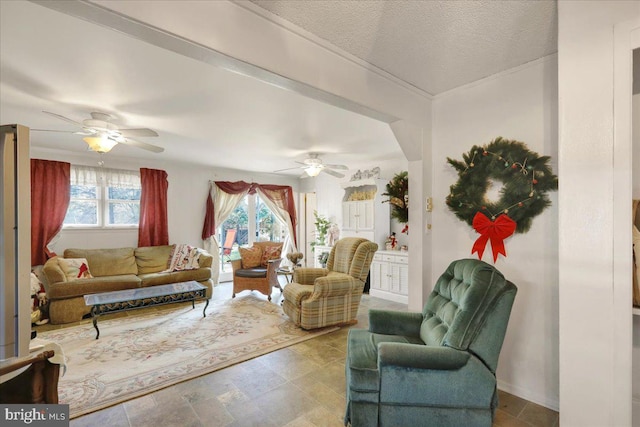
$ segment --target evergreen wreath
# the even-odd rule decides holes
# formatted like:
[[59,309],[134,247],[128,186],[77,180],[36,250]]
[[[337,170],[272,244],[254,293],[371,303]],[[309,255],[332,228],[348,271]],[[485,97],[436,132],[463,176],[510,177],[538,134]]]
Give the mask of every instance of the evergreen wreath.
[[[558,190],[558,177],[553,174],[549,165],[550,156],[541,156],[529,150],[524,143],[499,137],[486,146],[480,147],[474,145],[469,152],[463,154],[464,162],[447,158],[447,162],[458,171],[459,180],[450,187],[450,193],[446,199],[446,203],[452,212],[461,220],[473,227],[473,219],[477,212],[481,212],[493,221],[501,214],[506,214],[517,224],[516,233],[526,233],[530,228],[534,217],[538,215],[551,204],[546,192]],[[496,201],[487,201],[486,194],[492,181],[500,181],[503,185],[499,192],[501,197]]]
[[392,206],[391,217],[395,219],[400,223],[408,223],[408,171],[402,171],[394,176],[393,179],[386,184],[386,192],[381,194],[384,196],[388,196],[389,200],[385,200],[382,202],[389,202]]

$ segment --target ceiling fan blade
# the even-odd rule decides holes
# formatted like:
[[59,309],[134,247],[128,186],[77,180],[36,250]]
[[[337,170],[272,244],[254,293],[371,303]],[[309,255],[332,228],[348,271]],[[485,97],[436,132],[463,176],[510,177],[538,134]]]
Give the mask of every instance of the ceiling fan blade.
[[133,146],[157,153],[160,153],[164,151],[164,148],[135,140],[122,138],[117,142],[127,145]]
[[30,131],[34,131],[39,132],[39,131],[46,132],[50,132],[65,133],[69,133],[74,134],[78,132],[74,131],[61,130],[43,129],[30,129]]
[[344,165],[338,165],[328,164],[323,165],[328,168],[342,170],[348,170],[348,167]]
[[87,136],[95,135],[96,132],[86,131],[71,131],[63,130],[43,129],[29,129],[32,131],[40,132],[38,131],[47,132],[67,133],[71,134]]
[[83,124],[79,122],[73,120],[58,114],[46,111],[43,111],[43,113],[45,113],[62,120],[74,124],[78,126],[83,127]]
[[323,172],[338,178],[343,178],[345,175],[334,171],[330,169],[324,168],[320,171]]
[[118,129],[118,132],[124,137],[157,137],[158,133],[152,129],[144,128],[138,128],[134,129]]
[[291,168],[287,168],[273,171],[273,173],[281,172],[290,170],[299,169],[301,168],[299,167],[293,167]]

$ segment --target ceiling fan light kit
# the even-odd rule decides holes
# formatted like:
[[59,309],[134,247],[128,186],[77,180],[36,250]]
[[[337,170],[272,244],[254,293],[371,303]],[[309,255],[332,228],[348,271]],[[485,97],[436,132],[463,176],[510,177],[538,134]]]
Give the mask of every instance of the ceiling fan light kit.
[[310,177],[314,177],[318,176],[323,169],[323,167],[321,166],[317,166],[313,165],[315,166],[310,166],[305,169],[305,171]]
[[99,153],[106,153],[110,151],[118,142],[109,138],[106,134],[103,134],[99,136],[87,136],[82,139],[86,142],[90,149]]
[[344,165],[340,165],[324,164],[322,160],[319,158],[317,153],[310,153],[308,157],[301,162],[295,161],[302,166],[290,168],[282,169],[274,171],[275,173],[295,169],[302,169],[308,177],[316,177],[322,172],[323,172],[338,178],[343,178],[345,175],[334,170],[348,170],[348,167]]

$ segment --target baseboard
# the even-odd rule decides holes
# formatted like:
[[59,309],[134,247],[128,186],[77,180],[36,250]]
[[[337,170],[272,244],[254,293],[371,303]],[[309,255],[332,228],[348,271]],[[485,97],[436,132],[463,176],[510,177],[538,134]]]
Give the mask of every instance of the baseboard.
[[381,298],[387,300],[404,304],[408,304],[408,296],[404,295],[401,295],[372,288],[369,290],[369,295],[374,297]]
[[499,380],[497,382],[498,389],[511,394],[553,410],[559,411],[559,398],[553,398],[549,396],[532,393],[530,390],[515,386]]

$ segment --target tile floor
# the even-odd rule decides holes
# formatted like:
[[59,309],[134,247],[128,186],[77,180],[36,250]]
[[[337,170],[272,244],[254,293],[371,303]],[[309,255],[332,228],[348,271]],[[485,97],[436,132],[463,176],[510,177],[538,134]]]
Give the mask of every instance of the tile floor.
[[[343,426],[345,398],[344,364],[348,327],[337,331],[230,367],[147,395],[112,407],[71,420],[70,427],[99,426],[119,427],[254,426],[285,426],[290,427]],[[510,427],[528,426],[553,427],[558,425],[559,416],[557,412],[507,393],[500,391],[500,403],[493,426]],[[404,305],[364,295],[359,312],[357,328],[367,328],[367,313],[369,308],[407,310]],[[222,283],[215,288],[214,299],[231,298],[231,283]],[[276,289],[272,295],[272,303],[279,304],[281,300],[280,291]],[[54,325],[44,325],[40,330],[58,328]],[[134,311],[121,315],[135,315]],[[241,298],[246,292],[236,296]]]

